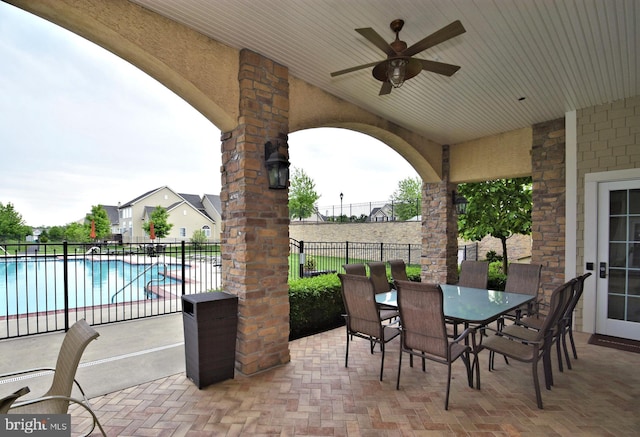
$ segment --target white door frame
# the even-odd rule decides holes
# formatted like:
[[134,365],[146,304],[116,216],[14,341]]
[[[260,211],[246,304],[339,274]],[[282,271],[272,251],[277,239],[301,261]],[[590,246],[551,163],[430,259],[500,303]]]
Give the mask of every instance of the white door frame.
[[[593,263],[594,268],[593,274],[598,275],[597,265],[598,243],[598,187],[600,183],[640,179],[640,168],[606,172],[590,173],[585,175],[584,233],[583,232],[584,250],[584,264],[586,272],[587,263]],[[595,333],[596,325],[596,302],[597,298],[596,293],[596,281],[586,281],[583,294],[583,324],[582,331],[589,333]]]

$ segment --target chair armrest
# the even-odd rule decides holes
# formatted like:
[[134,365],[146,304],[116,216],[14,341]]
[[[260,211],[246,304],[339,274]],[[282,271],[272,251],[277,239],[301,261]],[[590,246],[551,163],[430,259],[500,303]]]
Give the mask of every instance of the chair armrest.
[[464,330],[457,338],[453,339],[450,343],[450,345],[453,344],[459,343],[465,340],[470,336],[471,336],[472,344],[472,350],[475,350],[476,346],[475,334],[477,329],[473,327],[469,327]]
[[86,400],[81,400],[74,398],[65,396],[57,395],[51,395],[22,401],[24,402],[14,403],[10,409],[17,408],[23,406],[30,405],[51,400],[64,400],[70,403],[76,404],[80,406],[86,410],[91,416],[93,422],[91,428],[84,436],[89,436],[93,431],[97,425],[100,430],[102,435],[106,437],[106,434],[103,428],[94,412],[91,407]]

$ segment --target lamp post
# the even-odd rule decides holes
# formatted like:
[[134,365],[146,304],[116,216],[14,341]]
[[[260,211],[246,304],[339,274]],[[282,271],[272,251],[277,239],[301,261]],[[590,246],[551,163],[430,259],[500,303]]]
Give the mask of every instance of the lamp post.
[[343,216],[343,194],[341,191],[340,196],[340,222],[344,221],[343,220],[342,218]]

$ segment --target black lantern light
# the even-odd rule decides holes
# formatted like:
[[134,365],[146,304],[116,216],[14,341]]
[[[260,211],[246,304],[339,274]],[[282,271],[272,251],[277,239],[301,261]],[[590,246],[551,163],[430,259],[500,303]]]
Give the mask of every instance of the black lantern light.
[[453,192],[452,190],[452,202],[456,209],[458,215],[462,215],[466,214],[467,206],[468,202],[466,198],[465,197],[460,195],[454,190]]
[[289,185],[289,168],[290,164],[288,160],[288,146],[286,142],[279,139],[265,143],[265,161],[270,189],[287,189]]

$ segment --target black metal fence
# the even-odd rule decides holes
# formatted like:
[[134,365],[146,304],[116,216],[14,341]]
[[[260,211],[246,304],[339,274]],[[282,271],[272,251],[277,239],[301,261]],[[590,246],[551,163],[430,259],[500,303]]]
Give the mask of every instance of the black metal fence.
[[2,245],[0,252],[0,339],[68,329],[76,321],[82,318],[95,325],[172,313],[181,311],[181,295],[220,289],[221,283],[221,264],[220,247],[218,243],[188,244],[183,243],[137,244],[112,246],[88,244],[56,244]]
[[325,273],[341,271],[343,264],[352,263],[363,263],[377,261],[386,261],[394,259],[402,259],[408,264],[420,264],[421,245],[417,244],[364,243],[358,242],[307,242],[290,239],[290,261],[289,278],[297,278],[314,276]]
[[[403,259],[407,265],[420,265],[421,244],[366,243],[358,242],[309,242],[290,239],[290,258],[289,279],[315,276],[327,273],[341,272],[343,264],[352,263],[363,263],[379,261],[384,262],[395,259]],[[458,263],[466,259],[478,260],[478,243],[458,247]]]
[[[0,245],[0,339],[64,330],[81,318],[95,325],[181,312],[181,295],[221,289],[221,256],[219,243],[188,244],[187,243],[132,244],[115,246],[88,244],[17,244]],[[342,271],[342,264],[402,259],[409,265],[420,265],[421,244],[404,244],[345,242],[304,242],[290,239],[289,279]],[[466,259],[477,259],[477,244],[459,248],[459,261]]]

